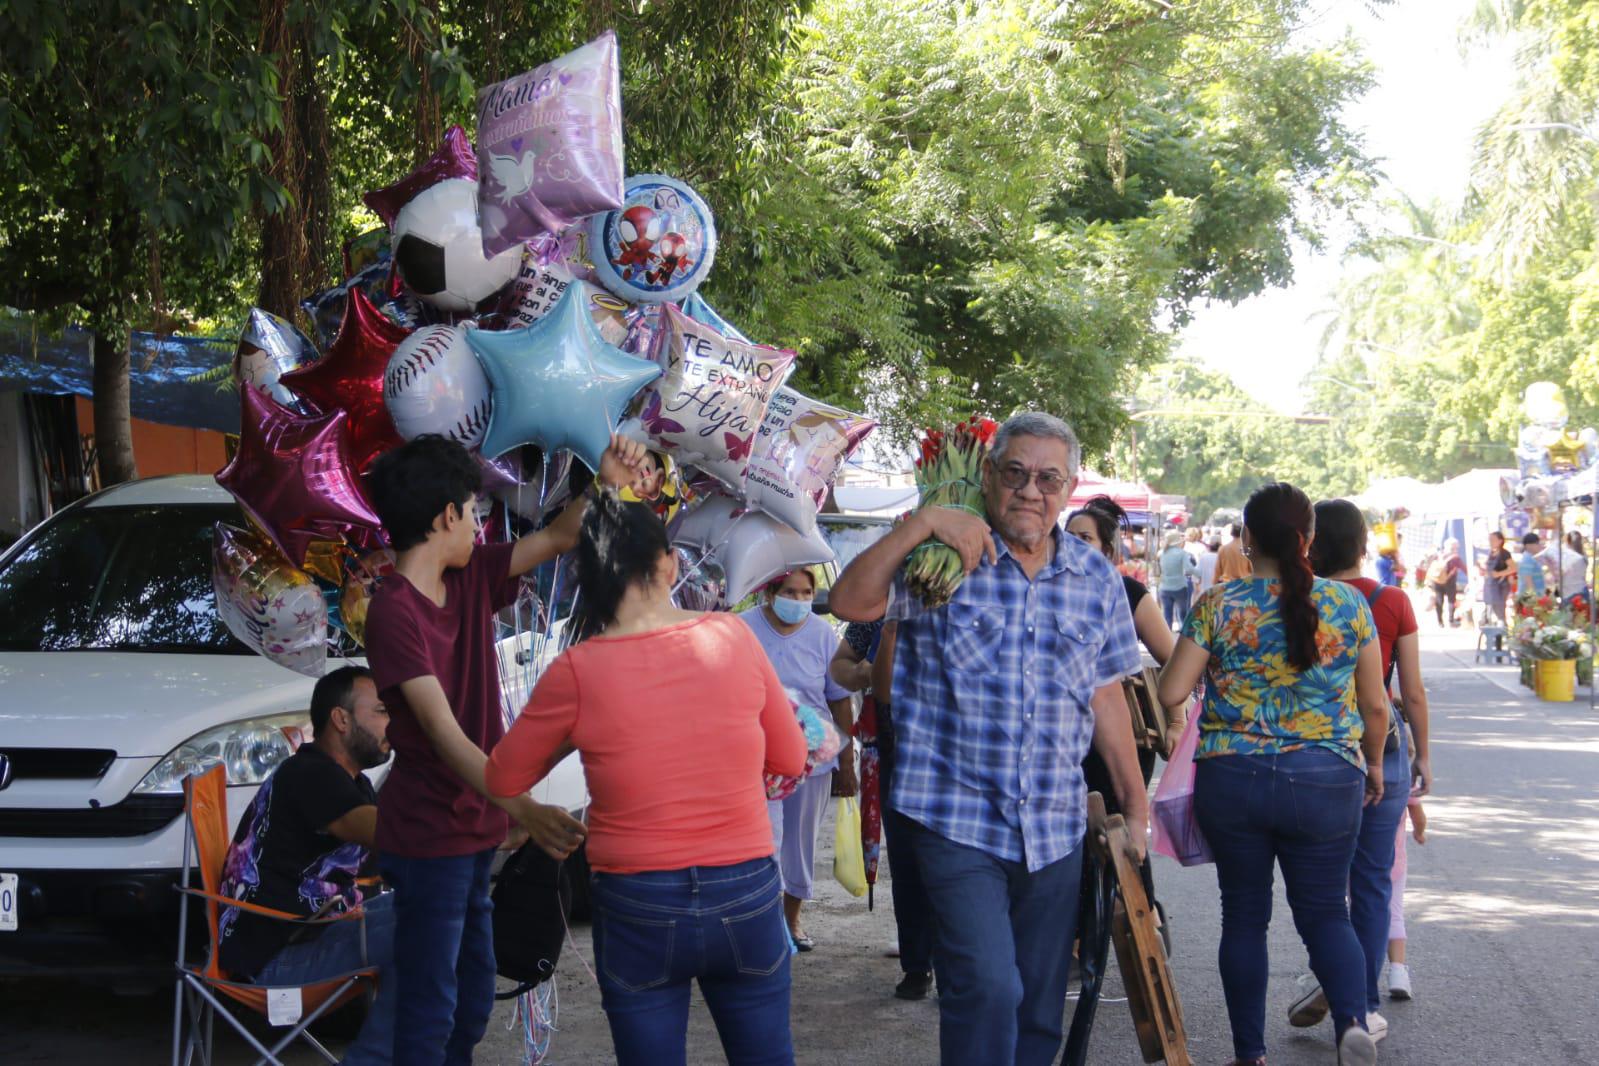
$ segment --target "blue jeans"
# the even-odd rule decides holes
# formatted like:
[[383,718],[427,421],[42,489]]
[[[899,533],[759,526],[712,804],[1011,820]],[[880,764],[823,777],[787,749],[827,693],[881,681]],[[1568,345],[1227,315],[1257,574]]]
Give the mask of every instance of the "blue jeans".
[[1160,590],[1159,594],[1163,615],[1168,626],[1175,630],[1181,626],[1188,612],[1190,604],[1190,594],[1188,586],[1175,590]]
[[1402,742],[1398,750],[1386,756],[1383,763],[1384,791],[1382,801],[1363,809],[1349,881],[1350,917],[1365,956],[1365,1003],[1368,1011],[1376,1011],[1381,1003],[1378,986],[1381,969],[1386,960],[1389,937],[1392,876],[1398,827],[1405,810],[1410,790],[1409,753],[1407,746]]
[[489,883],[495,850],[489,849],[472,855],[432,858],[410,858],[381,854],[383,877],[394,889],[396,919],[394,959],[395,987],[394,1063],[398,1066],[453,1066],[472,1062],[473,1051],[484,1035],[494,1005],[495,965]]
[[1365,958],[1346,907],[1345,892],[1361,819],[1365,776],[1359,768],[1325,750],[1305,750],[1276,755],[1220,755],[1196,761],[1195,812],[1215,859],[1222,906],[1222,930],[1218,960],[1237,1059],[1251,1059],[1265,1054],[1265,1011],[1268,970],[1267,934],[1273,902],[1273,864],[1281,865],[1294,922],[1328,1000],[1338,1033],[1365,1016]]
[[393,893],[385,893],[364,901],[364,933],[360,921],[352,919],[325,926],[318,936],[285,946],[255,975],[254,984],[273,987],[304,987],[359,969],[375,968],[379,970],[377,993],[356,1040],[349,1047],[342,1062],[354,1066],[389,1063],[392,1058],[395,992],[392,986],[395,918]]
[[696,978],[715,1022],[729,1066],[792,1066],[794,1056],[790,1026],[790,942],[782,910],[780,877],[774,859],[766,858],[735,864],[632,874],[595,873],[592,880],[594,950],[602,997],[619,1065],[679,1066],[685,1062],[691,984]]
[[1008,1066],[1051,1066],[1061,1049],[1071,947],[1075,932],[1082,865],[1081,844],[1068,856],[1030,874],[1024,862],[1003,860],[977,848],[959,844],[906,817],[934,918],[939,988],[941,1062],[951,1066],[978,1063]]

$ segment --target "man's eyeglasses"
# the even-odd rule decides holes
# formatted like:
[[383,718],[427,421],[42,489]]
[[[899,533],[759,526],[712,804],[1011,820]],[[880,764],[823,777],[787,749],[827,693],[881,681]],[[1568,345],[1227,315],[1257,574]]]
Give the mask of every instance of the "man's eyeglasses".
[[1021,491],[1032,481],[1043,496],[1055,496],[1063,491],[1067,478],[1053,471],[1030,471],[1020,465],[1008,464],[997,469],[997,475],[1000,482],[1005,488],[1014,491]]

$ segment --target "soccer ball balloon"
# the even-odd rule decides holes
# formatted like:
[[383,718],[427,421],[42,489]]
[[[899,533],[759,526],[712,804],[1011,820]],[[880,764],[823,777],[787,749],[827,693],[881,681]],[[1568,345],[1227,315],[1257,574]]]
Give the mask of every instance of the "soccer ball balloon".
[[516,276],[522,262],[520,245],[491,258],[484,257],[477,215],[477,182],[467,178],[450,178],[425,189],[401,208],[392,225],[394,259],[404,281],[421,299],[441,309],[454,312],[471,312],[482,302],[499,293]]

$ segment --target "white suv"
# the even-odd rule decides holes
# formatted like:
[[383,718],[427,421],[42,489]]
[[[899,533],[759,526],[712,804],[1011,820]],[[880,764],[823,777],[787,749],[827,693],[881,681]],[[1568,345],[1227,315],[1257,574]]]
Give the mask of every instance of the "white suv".
[[[216,615],[211,580],[211,541],[214,522],[244,523],[238,507],[210,476],[152,478],[119,486],[64,508],[0,556],[0,977],[59,972],[114,980],[148,973],[152,961],[171,965],[183,831],[181,781],[184,775],[220,762],[227,767],[229,814],[235,822],[265,777],[290,753],[297,728],[309,735],[307,711],[313,681],[255,655],[231,636]],[[539,787],[536,798],[577,810],[587,801],[575,755]],[[517,644],[503,641],[508,679],[529,672],[515,663]],[[506,692],[517,708],[522,692]]]

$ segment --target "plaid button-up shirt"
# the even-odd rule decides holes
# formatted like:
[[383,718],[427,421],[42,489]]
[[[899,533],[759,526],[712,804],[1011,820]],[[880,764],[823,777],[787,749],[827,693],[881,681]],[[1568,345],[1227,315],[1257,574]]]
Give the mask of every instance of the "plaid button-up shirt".
[[1069,855],[1080,844],[1086,829],[1086,794],[1080,765],[1093,739],[1093,689],[1138,670],[1141,659],[1122,580],[1104,556],[1077,539],[1056,531],[1054,558],[1030,581],[998,537],[998,565],[984,563],[964,580],[948,606],[926,611],[898,583],[891,594],[888,617],[899,619],[893,687],[896,762],[891,799],[896,810],[948,838],[1036,871]]

